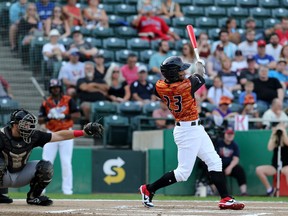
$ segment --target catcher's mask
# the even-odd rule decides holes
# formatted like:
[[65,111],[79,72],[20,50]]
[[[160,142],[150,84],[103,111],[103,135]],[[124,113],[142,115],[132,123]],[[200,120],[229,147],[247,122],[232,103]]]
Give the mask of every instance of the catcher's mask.
[[49,93],[51,93],[51,88],[55,87],[59,87],[60,88],[60,92],[62,92],[62,84],[61,80],[55,79],[50,79],[49,84]]
[[183,63],[182,59],[178,56],[171,56],[164,60],[161,65],[160,68],[162,74],[168,82],[177,82],[179,79],[179,72],[184,71],[190,67],[190,64],[186,63]]
[[26,143],[30,143],[32,134],[34,133],[38,122],[37,118],[31,113],[23,109],[18,109],[12,113],[10,119],[10,123],[11,125],[16,124],[18,124],[18,127],[20,135]]

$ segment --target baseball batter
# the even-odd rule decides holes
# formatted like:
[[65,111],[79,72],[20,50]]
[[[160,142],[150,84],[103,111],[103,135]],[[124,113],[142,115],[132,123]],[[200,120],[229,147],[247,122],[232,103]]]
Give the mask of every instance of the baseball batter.
[[153,196],[158,189],[179,182],[187,180],[191,173],[197,156],[206,163],[212,181],[215,185],[221,197],[221,199],[218,205],[220,209],[230,209],[239,210],[243,209],[245,205],[237,201],[229,195],[225,183],[225,177],[222,171],[222,162],[215,150],[212,142],[201,123],[198,117],[197,106],[194,94],[205,82],[203,77],[205,70],[201,60],[196,62],[196,72],[188,78],[185,78],[185,70],[189,68],[191,64],[183,63],[180,57],[176,56],[168,57],[161,65],[160,68],[161,72],[165,79],[157,81],[155,90],[155,94],[164,101],[176,120],[176,124],[173,133],[175,142],[178,148],[178,166],[176,169],[165,174],[158,180],[151,184],[141,185],[139,189],[142,197],[142,202],[145,207],[154,207],[152,200]]
[[83,130],[64,130],[48,133],[36,130],[37,122],[37,118],[29,112],[23,109],[19,109],[14,111],[11,115],[9,125],[0,130],[0,188],[10,188],[8,187],[16,188],[25,186],[29,184],[30,188],[26,200],[27,204],[45,206],[51,205],[53,202],[49,197],[41,195],[42,192],[51,181],[53,176],[53,166],[51,162],[43,160],[38,161],[28,161],[31,151],[36,147],[41,147],[50,142],[57,142],[83,136],[86,134],[91,135],[101,136],[103,129],[102,125],[95,123],[89,123],[85,125]]
[[[49,87],[50,97],[45,101],[41,104],[38,120],[40,124],[45,124],[45,125],[49,132],[56,132],[62,130],[67,130],[71,129],[74,123],[73,121],[80,118],[80,113],[78,108],[74,100],[69,96],[63,94],[61,81],[56,79],[51,79],[49,83]],[[60,159],[61,163],[62,177],[62,190],[63,194],[68,195],[73,194],[73,182],[72,163],[72,159],[74,140],[70,139],[71,140],[67,140],[56,142],[54,142],[44,146],[42,158],[49,161],[53,164],[57,154],[58,150],[59,150]]]

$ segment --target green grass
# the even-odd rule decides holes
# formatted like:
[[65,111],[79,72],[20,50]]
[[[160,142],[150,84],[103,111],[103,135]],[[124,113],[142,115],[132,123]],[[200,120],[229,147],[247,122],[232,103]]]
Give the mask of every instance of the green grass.
[[[139,200],[141,195],[137,194],[84,194],[74,194],[70,196],[66,196],[62,194],[54,193],[49,193],[46,195],[53,199],[105,199],[126,200]],[[192,196],[173,196],[157,195],[156,194],[155,199],[160,200],[197,200],[216,201],[220,198],[217,196],[211,196],[203,198]],[[288,197],[278,197],[280,198],[273,197],[247,196],[239,197],[235,196],[238,200],[253,201],[263,201],[288,202]],[[18,199],[26,199],[26,193],[12,192],[10,192],[9,195],[11,198]]]

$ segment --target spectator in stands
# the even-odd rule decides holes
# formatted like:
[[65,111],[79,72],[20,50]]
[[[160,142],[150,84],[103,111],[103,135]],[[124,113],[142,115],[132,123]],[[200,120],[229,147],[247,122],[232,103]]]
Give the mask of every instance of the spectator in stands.
[[226,96],[221,96],[218,106],[212,112],[212,113],[214,120],[215,124],[219,126],[222,125],[223,121],[231,117],[234,117],[237,113],[232,112],[229,107],[229,106],[232,102],[231,98],[230,98]]
[[224,135],[224,139],[221,139],[216,143],[215,148],[217,152],[222,160],[222,165],[224,172],[226,176],[230,176],[236,178],[237,182],[239,186],[241,195],[247,195],[247,184],[245,172],[242,166],[239,164],[240,152],[238,144],[234,141],[235,135],[234,131],[232,128],[228,127],[225,131]]
[[242,54],[242,51],[240,50],[236,50],[235,55],[235,57],[233,61],[232,62],[231,71],[236,72],[238,77],[238,75],[240,75],[241,70],[242,70],[248,67],[247,62],[246,60]]
[[89,0],[88,3],[88,7],[84,8],[83,13],[83,17],[86,24],[86,28],[89,29],[94,29],[98,27],[102,27],[109,28],[108,17],[105,10],[103,8],[99,8],[98,6],[99,4],[99,0]]
[[263,40],[259,40],[257,43],[258,47],[257,49],[257,53],[254,57],[257,64],[260,65],[266,66],[271,69],[276,67],[276,63],[274,57],[266,53],[266,42]]
[[229,17],[226,21],[226,28],[229,34],[229,41],[237,45],[239,44],[241,40],[240,41],[241,36],[237,30],[237,25],[236,21],[233,17]]
[[169,52],[169,45],[168,41],[161,40],[159,43],[158,48],[158,52],[154,53],[150,58],[149,63],[149,67],[152,73],[156,74],[160,77],[159,78],[162,76],[160,70],[160,66],[163,61],[171,55]]
[[284,92],[280,82],[275,78],[269,78],[268,75],[268,68],[262,65],[259,69],[259,78],[253,80],[254,84],[254,92],[256,93],[257,97],[257,103],[260,103],[268,108],[274,98],[278,98],[282,102],[284,98]]
[[25,15],[26,11],[27,4],[27,0],[20,0],[12,4],[9,10],[9,18],[10,22],[9,35],[9,39],[11,51],[15,51],[17,50],[16,45],[16,37],[18,30],[18,25],[20,21],[21,18]]
[[24,16],[20,21],[18,26],[19,30],[19,35],[24,36],[23,40],[22,41],[22,45],[29,45],[33,39],[33,38],[44,35],[44,30],[43,32],[42,26],[39,26],[40,21],[39,17],[37,13],[36,6],[34,3],[29,3],[26,10],[26,14]]
[[238,45],[238,49],[242,51],[243,55],[245,58],[251,55],[253,56],[257,54],[257,42],[255,40],[255,30],[251,29],[248,29],[245,34],[246,38],[244,39],[247,39],[243,41]]
[[283,122],[286,128],[288,125],[288,118],[287,114],[283,111],[283,103],[280,99],[276,98],[274,98],[271,105],[271,108],[266,111],[265,112],[262,117],[263,122],[262,120],[263,127],[264,125],[266,129],[271,129],[272,124],[270,123],[273,122]]
[[99,53],[96,53],[93,57],[93,58],[95,65],[95,72],[94,76],[97,78],[104,79],[105,76],[107,72],[109,67],[104,65],[105,60],[103,54],[98,52]]
[[[268,149],[269,151],[273,151],[272,164],[270,165],[261,165],[256,167],[256,173],[260,180],[262,182],[266,189],[266,195],[269,196],[273,196],[276,191],[271,185],[269,182],[267,177],[275,175],[277,173],[278,163],[278,145],[282,146],[281,147],[281,158],[280,160],[282,164],[281,171],[281,173],[285,175],[286,177],[286,184],[288,184],[288,148],[287,149],[288,143],[288,138],[286,129],[284,125],[283,124],[279,124],[272,128],[272,132],[268,143]],[[279,129],[282,133],[281,139],[281,143],[279,143],[279,139],[277,133]]]
[[95,69],[95,66],[93,62],[88,61],[86,62],[85,63],[85,77],[78,80],[77,83],[77,94],[80,101],[80,108],[82,111],[87,122],[90,118],[91,109],[90,108],[92,102],[107,100],[106,99],[109,87],[108,86],[103,79],[94,77],[95,72],[94,67]]
[[211,50],[210,50],[211,48],[210,47],[208,34],[204,32],[201,32],[198,37],[197,43],[198,47],[199,56],[206,61],[206,60],[210,54]]
[[186,73],[190,75],[193,73],[194,73],[195,68],[195,64],[193,64],[195,60],[195,56],[194,51],[191,45],[191,43],[185,43],[184,45],[183,43],[182,49],[182,53],[181,57],[183,62],[191,63],[189,64],[191,65],[186,71]]
[[281,22],[280,28],[276,29],[275,28],[275,33],[279,36],[280,42],[278,42],[282,45],[286,45],[288,42],[288,17],[286,16],[287,17],[282,17]]
[[127,64],[123,65],[120,70],[122,75],[125,79],[127,81],[128,85],[132,85],[130,84],[138,79],[137,70],[138,72],[138,67],[136,65],[138,58],[136,54],[134,53],[129,53],[127,59]]
[[266,45],[266,53],[272,56],[273,56],[275,61],[278,61],[282,49],[282,45],[279,44],[279,36],[275,33],[274,33],[270,35],[270,39],[269,41],[270,43]]
[[217,76],[215,76],[213,80],[213,86],[208,89],[208,92],[207,99],[209,102],[210,103],[216,105],[217,107],[220,101],[220,98],[223,96],[225,96],[232,99],[234,98],[233,94],[226,88],[223,85],[223,83],[221,77]]
[[163,0],[161,6],[161,15],[165,17],[166,18],[183,17],[183,15],[181,11],[181,7],[180,7],[179,3],[178,3],[173,0]]
[[287,87],[288,83],[288,70],[287,72],[286,67],[287,63],[285,59],[279,59],[277,63],[276,68],[275,70],[270,70],[268,74],[269,77],[277,78],[283,87],[284,92],[285,91]]
[[[252,94],[247,94],[245,97],[243,105],[244,105],[243,108],[240,112],[241,115],[246,115],[250,118],[259,118],[260,116],[259,117],[259,112],[254,107],[255,102],[254,97]],[[259,123],[255,123],[257,124],[252,124],[254,125],[258,128],[260,127]],[[250,125],[249,128],[251,128]],[[256,126],[259,125],[258,127]]]
[[61,35],[60,38],[65,38],[69,36],[70,36],[71,32],[70,27],[67,20],[64,15],[61,7],[59,6],[55,6],[53,9],[51,17],[47,18],[44,24],[45,30],[45,34],[49,36],[49,32],[53,29],[57,29]]
[[229,32],[225,29],[221,29],[219,33],[219,39],[221,40],[215,41],[212,45],[212,52],[214,52],[218,44],[219,44],[223,45],[224,51],[224,52],[228,58],[233,59],[235,54],[236,49],[237,51],[237,46],[233,43],[229,41]]
[[218,75],[218,71],[220,71],[222,67],[222,65],[221,63],[223,59],[227,58],[227,57],[224,52],[224,49],[222,44],[218,44],[214,52],[213,51],[213,55],[210,55],[207,60],[207,73],[210,78],[213,78]]
[[81,62],[79,62],[79,58],[80,54],[78,48],[74,48],[69,50],[68,55],[69,53],[69,62],[63,65],[60,70],[59,74],[58,79],[62,81],[66,90],[67,94],[68,95],[74,98],[76,97],[76,86],[78,79],[83,78],[85,75],[84,68],[84,64]]
[[238,79],[237,74],[233,71],[231,69],[231,60],[228,58],[226,58],[222,60],[222,69],[218,72],[218,76],[220,76],[222,80],[223,84],[223,86],[229,90],[230,91],[239,90],[241,89],[241,85],[238,83]]
[[[263,31],[263,29],[259,29],[256,25],[256,22],[254,18],[253,17],[249,17],[246,19],[245,26],[246,31],[250,30],[254,30],[255,32],[255,39],[256,41],[261,40],[263,40],[265,38],[266,32]],[[242,41],[246,40],[245,39],[245,34],[243,34],[241,40]]]
[[202,85],[194,94],[195,97],[199,103],[200,103],[207,100],[207,95],[208,91],[206,87],[206,85]]
[[13,98],[13,94],[12,94],[10,85],[9,84],[4,78],[4,77],[0,75],[0,98],[4,98],[11,99]]
[[241,85],[244,86],[247,81],[252,81],[253,79],[257,79],[259,76],[257,66],[255,60],[256,59],[252,56],[247,56],[247,63],[248,67],[240,72],[239,80]]
[[147,81],[148,70],[147,70],[146,66],[142,65],[138,67],[138,80],[134,81],[131,85],[130,87],[132,98],[132,100],[137,102],[141,105],[143,105],[152,101],[154,101],[156,100],[156,96],[152,93],[154,93],[154,85],[151,83]]
[[40,1],[36,2],[37,11],[39,15],[40,20],[44,26],[44,22],[48,19],[47,18],[51,17],[53,9],[55,5],[54,2],[50,2],[50,0],[38,0]]
[[161,1],[157,0],[137,0],[137,8],[138,14],[144,14],[143,7],[146,5],[152,5],[153,9],[155,10],[155,14],[158,15],[162,14],[161,13]]
[[142,39],[149,40],[157,40],[159,39],[164,40],[168,40],[172,41],[179,40],[180,38],[176,33],[169,30],[169,26],[166,23],[164,19],[159,16],[155,15],[152,5],[145,5],[143,8],[143,14],[140,14],[136,19],[132,21],[132,25],[138,30],[138,34]]
[[67,0],[67,5],[64,5],[63,8],[63,12],[66,17],[68,21],[68,23],[71,29],[74,26],[82,26],[84,23],[82,15],[81,9],[76,6],[76,4],[77,0]]
[[52,75],[53,69],[53,64],[56,62],[62,61],[62,60],[66,55],[66,51],[64,45],[59,43],[58,42],[60,35],[59,31],[56,29],[52,29],[49,34],[49,38],[50,42],[45,44],[42,49],[42,52],[44,60],[46,64],[46,68],[50,75]]
[[244,91],[241,92],[239,96],[239,104],[244,104],[246,97],[246,96],[251,95],[253,98],[254,102],[258,101],[257,100],[257,96],[255,92],[253,92],[254,88],[254,83],[252,81],[248,80],[245,84],[244,87]]
[[93,46],[92,44],[85,40],[84,39],[82,34],[80,30],[79,29],[75,29],[72,34],[73,39],[73,43],[70,45],[70,49],[75,47],[79,50],[80,54],[80,59],[78,59],[82,62],[90,60],[92,56],[94,56],[98,51],[98,49],[94,47]]
[[[155,118],[173,118],[170,111],[169,110],[166,104],[161,100],[160,103],[160,108],[154,110],[152,114],[152,117]],[[158,119],[160,120],[155,120],[156,127],[159,129],[167,129],[174,128],[175,125],[174,121],[162,119]]]
[[104,79],[104,80],[107,84],[109,87],[108,94],[108,98],[113,102],[119,103],[127,101],[129,101],[131,97],[130,87],[123,77],[120,71],[120,69],[118,65],[115,64],[111,66],[113,70],[109,70],[106,75]]
[[280,58],[285,59],[287,63],[286,68],[287,71],[288,69],[288,44],[286,45],[284,45],[282,49],[280,54]]

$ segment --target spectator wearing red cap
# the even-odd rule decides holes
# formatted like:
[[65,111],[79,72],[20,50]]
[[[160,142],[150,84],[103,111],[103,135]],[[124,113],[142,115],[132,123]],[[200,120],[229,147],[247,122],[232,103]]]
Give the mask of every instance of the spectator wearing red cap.
[[276,63],[274,57],[266,53],[266,42],[263,40],[259,40],[257,43],[258,47],[257,49],[257,53],[254,57],[257,64],[260,65],[267,66],[269,68],[274,68],[276,67]]
[[230,98],[226,96],[222,96],[219,103],[218,107],[213,110],[212,112],[213,118],[214,116],[214,120],[217,126],[218,125],[222,125],[224,119],[227,119],[236,115],[234,114],[238,114],[236,113],[231,111],[229,107],[229,106],[232,102],[231,98]]
[[240,158],[239,160],[240,154],[239,147],[237,143],[234,140],[235,134],[233,129],[228,127],[225,131],[224,135],[224,139],[219,140],[216,144],[215,147],[216,150],[222,160],[222,164],[224,172],[226,176],[230,176],[236,178],[238,184],[240,189],[241,195],[247,195],[247,184],[245,172],[241,165],[239,164]]
[[[259,112],[258,111],[254,106],[255,102],[253,95],[250,94],[245,96],[243,109],[239,112],[242,116],[248,116],[248,118],[259,118],[260,116]],[[262,126],[261,122],[249,122],[249,129],[258,129],[262,128]]]

